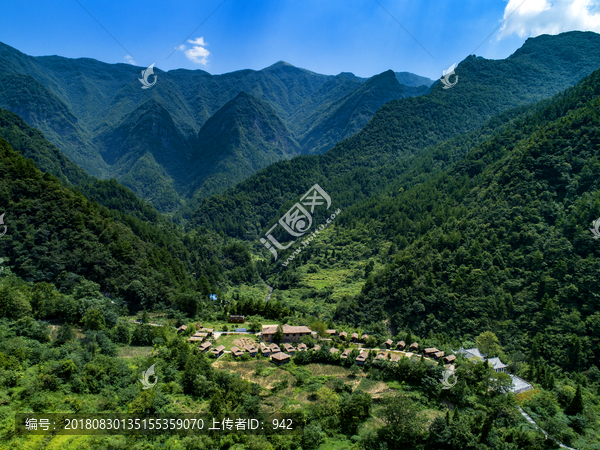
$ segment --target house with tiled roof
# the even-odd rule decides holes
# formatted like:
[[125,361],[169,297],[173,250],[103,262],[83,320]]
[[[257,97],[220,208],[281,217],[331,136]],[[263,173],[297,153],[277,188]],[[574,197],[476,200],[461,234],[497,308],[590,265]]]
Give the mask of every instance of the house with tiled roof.
[[505,368],[509,366],[501,362],[500,358],[496,357],[493,358],[491,358],[487,359],[488,364],[496,371],[494,372],[505,372]]
[[474,359],[480,361],[484,361],[486,356],[481,354],[478,348],[465,349],[461,347],[458,351],[453,353],[463,354],[467,359]]

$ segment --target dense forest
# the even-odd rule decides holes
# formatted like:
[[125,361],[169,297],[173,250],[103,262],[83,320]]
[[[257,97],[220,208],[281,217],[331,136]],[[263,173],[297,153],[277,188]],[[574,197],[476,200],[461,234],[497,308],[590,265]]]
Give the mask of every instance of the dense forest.
[[[600,70],[590,73],[599,64],[579,47],[578,64],[561,65],[561,45],[585,42],[594,49],[599,37],[585,32],[535,38],[505,61],[488,61],[469,56],[457,69],[461,82],[448,93],[435,84],[428,94],[385,103],[362,131],[324,153],[277,162],[224,192],[185,205],[174,215],[165,215],[116,179],[98,179],[83,171],[20,116],[0,108],[0,213],[7,232],[0,237],[0,441],[14,448],[326,449],[548,449],[563,444],[580,449],[596,449],[600,440],[600,326],[597,241],[590,228],[600,215]],[[211,434],[194,436],[24,437],[14,435],[15,412],[59,412],[80,413],[200,413],[218,416],[241,414],[264,418],[276,413],[292,416],[298,431],[289,435]],[[259,239],[316,183],[331,197],[331,209],[317,208],[311,213],[315,228],[337,213],[307,245],[297,243],[275,260]],[[253,334],[269,324],[307,325],[316,333],[301,339],[309,351],[298,351],[281,367],[262,355],[233,357],[230,348],[260,339]],[[284,109],[240,93],[231,101],[229,119],[250,123],[258,114],[271,124],[265,130],[295,150],[299,142],[287,139],[286,124],[268,119]],[[457,356],[453,373],[457,385],[443,389],[449,364],[423,355],[423,349],[434,347],[450,355],[460,348],[479,348],[487,358],[497,357],[507,364],[507,371],[530,382],[532,389],[516,394],[510,390],[511,378],[488,362]],[[212,347],[223,345],[226,353],[216,359],[190,339],[207,328]],[[207,117],[206,126],[222,146],[243,136],[244,124],[230,137]],[[168,123],[170,114],[157,102],[139,112],[149,126],[157,113]],[[157,383],[152,390],[141,389],[140,373],[154,365]],[[330,329],[368,335],[358,345],[328,334]],[[388,340],[417,344],[418,350],[403,353],[390,351]],[[247,334],[226,334],[242,326],[228,322],[230,314],[245,315]],[[544,74],[555,65],[553,83],[532,82],[531,73]],[[349,92],[356,81],[348,76],[341,88]],[[253,153],[251,139],[235,147]],[[396,82],[388,72],[377,82]],[[274,67],[292,77],[288,66]],[[369,83],[360,83],[367,98]],[[364,350],[364,365],[355,359]],[[521,69],[523,78],[509,78]],[[492,73],[498,84],[487,84]]]

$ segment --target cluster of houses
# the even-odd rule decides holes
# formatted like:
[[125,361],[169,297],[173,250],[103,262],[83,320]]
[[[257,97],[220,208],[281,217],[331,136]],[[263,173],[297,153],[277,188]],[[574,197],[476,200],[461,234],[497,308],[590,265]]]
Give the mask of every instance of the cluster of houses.
[[[263,342],[258,347],[255,343],[247,345],[242,349],[236,346],[229,348],[235,359],[247,352],[252,358],[260,352],[264,356],[269,357],[277,364],[283,364],[289,361],[296,352],[307,351],[307,344],[301,343],[294,347],[291,342],[296,343],[306,336],[313,336],[314,332],[306,326],[293,326],[285,324],[282,328],[282,342],[281,346],[273,342],[274,336],[277,332],[278,325],[263,325],[261,334]],[[407,344],[401,340],[395,343],[391,338],[384,342],[386,349],[407,352],[407,356],[426,357],[437,361],[442,360],[448,370],[454,370],[455,354],[445,355],[445,352],[433,347],[424,349],[420,352],[420,345],[416,342],[411,343],[407,349]],[[212,348],[213,344],[207,339],[213,335],[214,329],[201,327],[187,340],[200,343],[199,349],[203,352],[209,352],[219,358],[224,352],[226,348],[222,345]],[[338,336],[340,340],[350,342],[359,343],[359,333],[351,333],[349,339],[347,331],[342,332],[338,335],[336,330],[327,330],[326,333],[330,336]],[[486,360],[477,348],[469,349],[462,348],[454,353],[463,354],[466,358],[482,361]],[[504,372],[507,365],[503,364],[499,358],[488,358],[488,362],[496,372]],[[401,359],[401,354],[380,352],[375,359],[389,359],[396,362]],[[357,365],[363,365],[368,357],[369,351],[362,351],[356,358]],[[343,359],[347,359],[353,349],[346,349],[339,355]],[[231,316],[238,323],[243,323],[244,316]],[[365,342],[370,338],[367,334],[361,334],[360,341]],[[184,332],[188,326],[182,325],[176,332]],[[329,351],[333,354],[338,353],[338,349],[332,347]],[[316,344],[312,350],[317,351],[322,347]]]

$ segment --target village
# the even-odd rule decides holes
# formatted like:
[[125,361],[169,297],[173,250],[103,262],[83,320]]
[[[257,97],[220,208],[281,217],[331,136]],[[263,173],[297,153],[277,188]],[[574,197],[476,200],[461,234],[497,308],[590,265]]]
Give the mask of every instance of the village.
[[[326,349],[332,356],[331,361],[340,361],[352,358],[357,366],[364,366],[368,360],[386,360],[397,363],[403,358],[421,358],[432,363],[443,365],[444,369],[452,373],[455,371],[455,363],[458,357],[462,356],[474,362],[486,362],[496,372],[505,372],[508,365],[503,363],[499,357],[488,358],[480,352],[478,348],[460,349],[449,354],[434,347],[423,347],[417,342],[407,343],[402,340],[395,342],[389,338],[378,346],[366,347],[370,338],[368,334],[343,331],[339,332],[334,329],[326,330],[323,337],[305,325],[295,326],[285,324],[281,326],[276,324],[262,325],[262,331],[252,332],[242,326],[234,331],[217,331],[213,328],[202,327],[200,324],[187,340],[192,344],[197,345],[199,350],[217,359],[229,354],[235,359],[243,359],[261,357],[269,360],[276,365],[284,365],[300,352],[316,352]],[[532,384],[512,374],[508,374],[512,380],[512,386],[510,390],[516,394],[532,389]],[[239,315],[231,315],[228,323],[244,324],[246,317]],[[188,332],[188,325],[183,325],[176,329],[178,333]]]

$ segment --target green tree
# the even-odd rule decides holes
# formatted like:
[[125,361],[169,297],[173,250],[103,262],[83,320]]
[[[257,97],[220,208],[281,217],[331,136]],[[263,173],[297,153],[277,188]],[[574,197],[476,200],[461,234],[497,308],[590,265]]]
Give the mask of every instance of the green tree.
[[355,434],[360,423],[369,417],[372,400],[371,396],[367,393],[362,391],[356,391],[351,394],[343,397],[342,401],[340,403],[340,421],[343,429],[348,433]]
[[70,325],[66,323],[59,327],[57,334],[56,342],[59,344],[63,344],[73,339],[74,339],[75,335]]
[[93,330],[97,331],[105,329],[105,321],[103,313],[99,309],[91,308],[86,312],[81,320],[81,321],[85,330]]
[[273,335],[273,342],[277,343],[281,343],[281,342],[283,339],[283,328],[281,324],[280,323],[277,327],[276,331]]
[[573,399],[569,405],[565,410],[566,413],[570,415],[574,415],[578,414],[583,413],[584,406],[582,394],[582,390],[581,385],[577,385],[577,389],[573,398]]
[[387,448],[413,448],[424,439],[426,432],[426,424],[427,420],[414,402],[406,396],[399,396],[385,398],[385,405],[381,416],[385,424],[378,432],[381,440],[387,444]]
[[497,336],[493,332],[489,331],[485,331],[476,338],[476,342],[479,349],[482,353],[488,355],[488,357],[497,356],[501,352],[501,348]]

